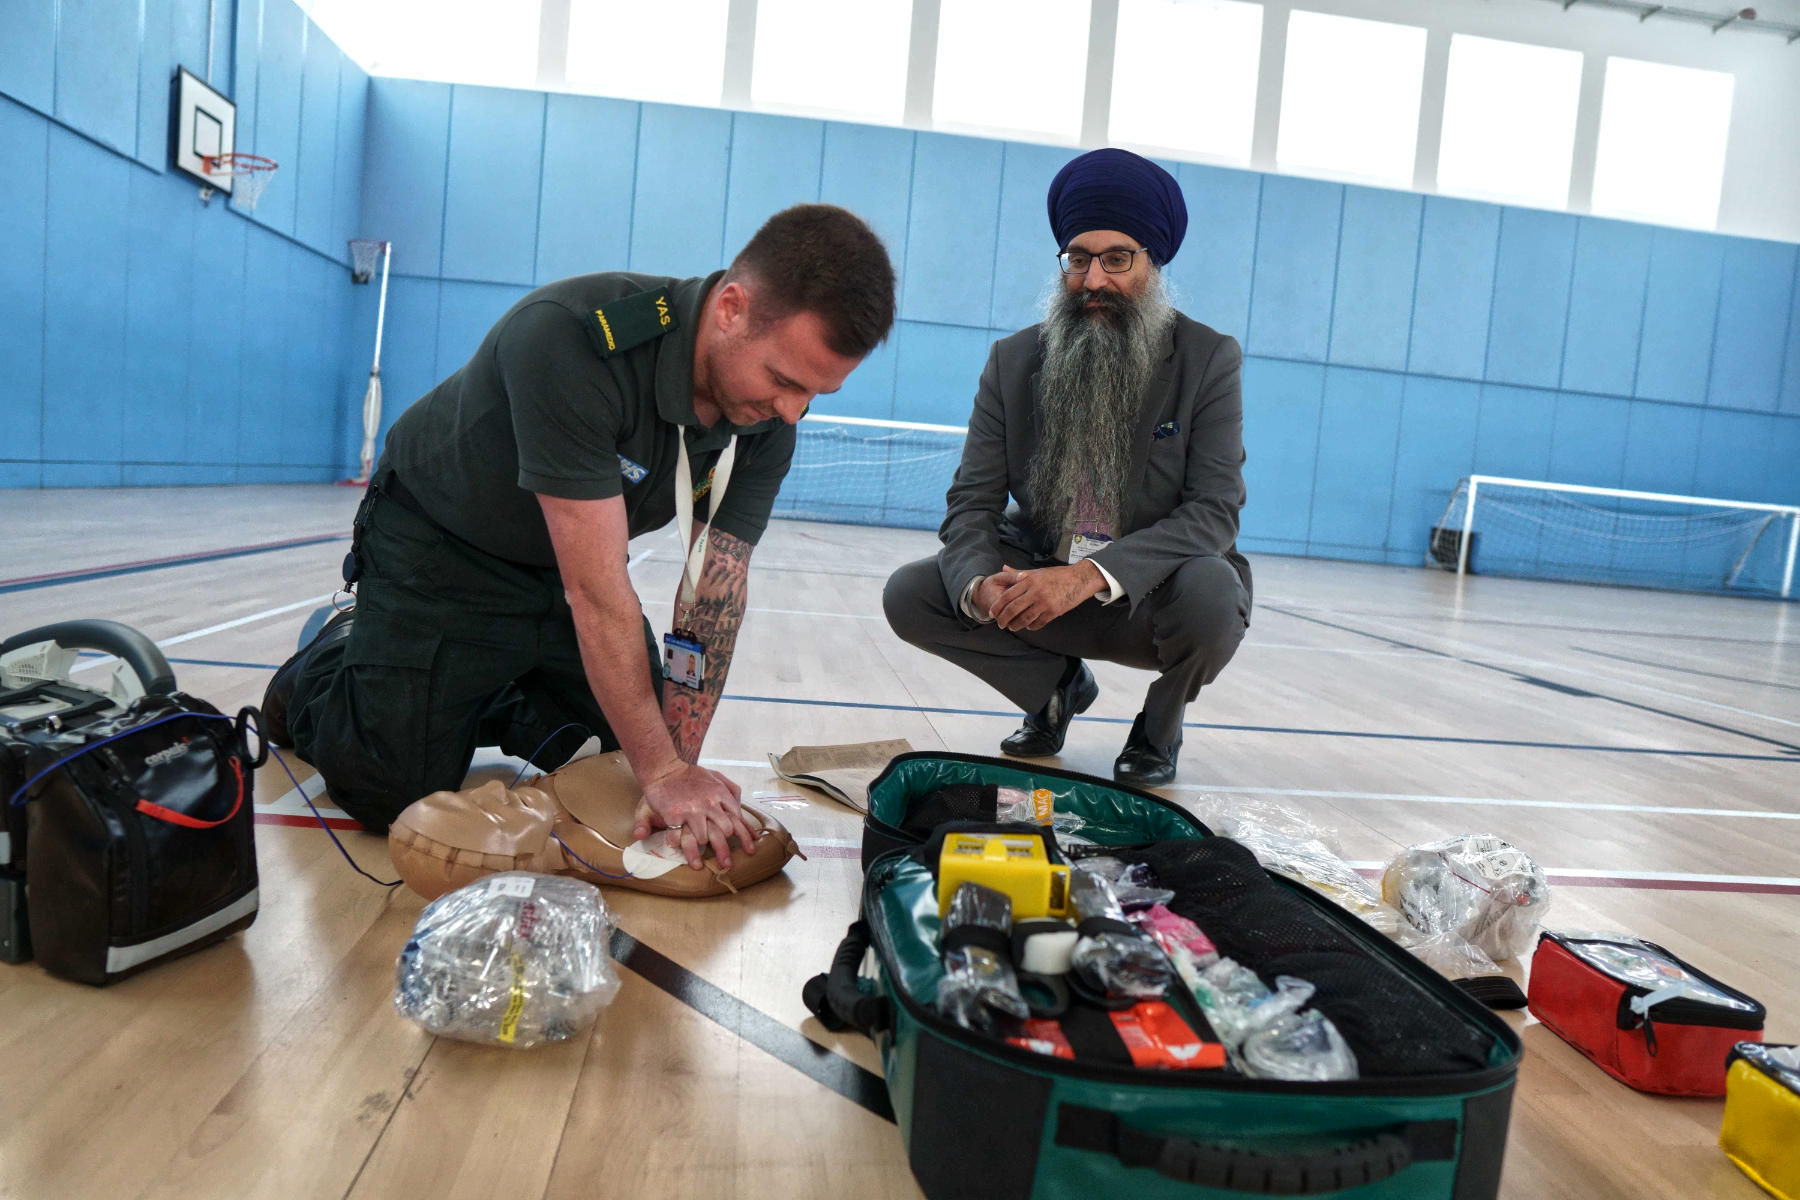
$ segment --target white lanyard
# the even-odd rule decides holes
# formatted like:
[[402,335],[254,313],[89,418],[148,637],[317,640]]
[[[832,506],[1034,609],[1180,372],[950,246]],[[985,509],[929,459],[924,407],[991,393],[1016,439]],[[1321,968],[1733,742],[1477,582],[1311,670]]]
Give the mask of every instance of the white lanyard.
[[697,535],[692,531],[694,495],[684,427],[678,426],[678,469],[676,483],[676,515],[679,536],[686,552],[680,598],[683,604],[692,604],[695,600],[713,518],[720,509],[729,480],[735,456],[736,438],[734,434],[713,468],[706,527]]

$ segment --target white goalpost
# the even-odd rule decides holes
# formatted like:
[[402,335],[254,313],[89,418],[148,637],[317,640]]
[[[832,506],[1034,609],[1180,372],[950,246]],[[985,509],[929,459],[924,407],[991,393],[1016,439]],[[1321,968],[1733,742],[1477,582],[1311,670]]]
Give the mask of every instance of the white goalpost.
[[1792,597],[1800,539],[1800,506],[1762,503],[1471,474],[1460,481],[1429,537],[1427,564],[1457,571],[1687,589],[1735,591]]
[[380,426],[382,404],[380,363],[391,252],[391,243],[372,239],[352,239],[349,244],[352,255],[352,281],[359,284],[369,282],[378,258],[381,266],[381,281],[373,359],[362,407],[362,427],[363,437],[359,459],[359,473],[348,483],[366,485],[371,478]]

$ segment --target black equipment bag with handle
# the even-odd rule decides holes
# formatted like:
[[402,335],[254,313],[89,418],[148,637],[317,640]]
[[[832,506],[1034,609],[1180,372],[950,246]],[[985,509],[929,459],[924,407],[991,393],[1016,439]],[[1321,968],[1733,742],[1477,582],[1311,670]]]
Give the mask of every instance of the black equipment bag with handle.
[[6,815],[0,849],[0,948],[7,962],[33,958],[53,974],[99,986],[227,937],[253,923],[259,902],[253,832],[253,772],[267,756],[252,707],[228,718],[207,702],[180,692],[162,652],[139,632],[112,621],[66,621],[28,631],[0,643],[0,657],[43,643],[113,653],[131,667],[142,694],[123,696],[80,685],[43,666],[55,653],[0,673],[0,806]]

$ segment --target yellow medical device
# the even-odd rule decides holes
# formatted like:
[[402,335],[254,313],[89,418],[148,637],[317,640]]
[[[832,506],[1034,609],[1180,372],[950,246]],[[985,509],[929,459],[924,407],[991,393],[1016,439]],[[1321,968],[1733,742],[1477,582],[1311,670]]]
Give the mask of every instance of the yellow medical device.
[[1011,898],[1013,920],[1065,916],[1068,904],[1068,866],[1051,862],[1043,838],[1025,835],[965,833],[950,833],[945,837],[939,859],[938,886],[940,917],[946,913],[958,886],[969,881],[1005,894]]

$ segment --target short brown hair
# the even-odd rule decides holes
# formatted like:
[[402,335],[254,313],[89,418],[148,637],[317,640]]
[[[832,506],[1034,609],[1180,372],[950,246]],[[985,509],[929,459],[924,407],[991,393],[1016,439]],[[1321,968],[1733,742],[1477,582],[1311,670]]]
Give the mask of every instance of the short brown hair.
[[802,311],[816,313],[826,322],[828,347],[836,354],[861,359],[887,338],[895,316],[895,274],[884,245],[862,218],[838,206],[802,203],[771,216],[734,259],[726,276],[729,281],[752,277],[757,304],[752,306],[757,325]]

